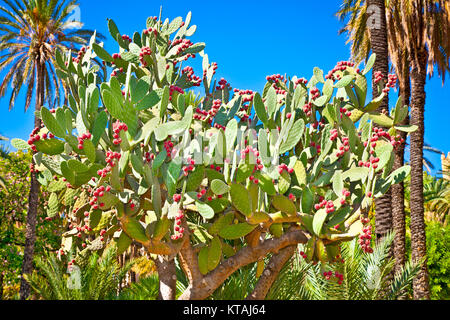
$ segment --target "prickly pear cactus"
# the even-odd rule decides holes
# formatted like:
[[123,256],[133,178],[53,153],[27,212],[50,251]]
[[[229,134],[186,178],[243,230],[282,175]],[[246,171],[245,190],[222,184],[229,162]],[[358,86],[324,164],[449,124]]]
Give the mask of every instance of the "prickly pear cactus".
[[[362,71],[350,62],[341,62],[324,77],[322,69],[315,68],[309,81],[303,78],[270,75],[261,93],[233,88],[225,79],[213,80],[218,64],[209,62],[204,43],[194,43],[188,40],[196,28],[190,24],[190,12],[185,20],[180,17],[165,23],[156,18],[148,18],[145,30],[130,37],[121,34],[112,19],[108,23],[109,30],[120,51],[111,54],[93,37],[77,58],[57,51],[58,75],[70,90],[67,104],[51,111],[43,107],[39,115],[44,127],[33,130],[28,143],[15,139],[15,147],[33,149],[38,171],[44,172],[52,192],[48,213],[68,220],[70,230],[63,236],[73,239],[64,251],[103,248],[101,242],[116,241],[121,253],[134,241],[142,244],[149,253],[176,256],[185,241],[189,241],[195,249],[201,273],[206,274],[217,268],[222,260],[233,255],[243,247],[260,245],[262,237],[279,239],[292,226],[302,228],[309,239],[305,256],[308,260],[325,262],[334,260],[339,251],[339,243],[366,234],[360,218],[376,198],[409,175],[409,167],[405,166],[393,172],[393,149],[400,143],[397,130],[411,132],[415,127],[400,125],[409,110],[399,101],[390,115],[377,113],[376,108],[393,83],[387,84],[379,98],[367,102],[367,81],[365,75],[371,68],[375,58],[371,57]],[[203,58],[203,74],[199,78],[185,62],[198,54]],[[200,96],[190,89],[202,84],[206,94]],[[99,73],[112,70],[107,81],[102,81]],[[101,68],[93,60],[101,60]]]

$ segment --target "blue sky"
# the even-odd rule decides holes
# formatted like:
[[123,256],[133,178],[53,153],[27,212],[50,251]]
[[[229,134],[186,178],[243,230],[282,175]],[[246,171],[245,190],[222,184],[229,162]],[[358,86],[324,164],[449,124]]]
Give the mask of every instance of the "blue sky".
[[[253,1],[223,1],[129,0],[125,1],[109,0],[80,0],[80,15],[85,28],[95,29],[108,37],[105,46],[110,53],[118,51],[118,46],[109,36],[106,19],[111,18],[116,22],[122,34],[132,35],[134,31],[140,31],[145,27],[146,17],[158,15],[161,4],[163,8],[163,17],[172,19],[178,16],[185,17],[188,12],[192,12],[191,24],[197,25],[197,30],[192,38],[192,42],[205,42],[209,60],[218,62],[217,77],[225,77],[235,88],[261,91],[265,83],[265,76],[277,73],[310,78],[314,67],[318,66],[326,72],[334,66],[337,61],[349,59],[349,47],[346,43],[345,35],[338,35],[338,31],[342,25],[334,15],[341,2],[336,0],[314,1],[269,1],[265,0]],[[440,78],[436,76],[426,82],[425,141],[446,153],[450,150],[450,82],[443,86]],[[0,134],[11,138],[18,137],[26,140],[33,127],[33,110],[24,113],[24,99],[19,99],[14,110],[8,111],[9,96],[0,99]],[[440,156],[425,152],[425,156],[429,158],[439,170]],[[201,61],[199,57],[192,63],[197,75],[201,75]],[[397,92],[392,92],[390,104],[394,104],[397,98]]]

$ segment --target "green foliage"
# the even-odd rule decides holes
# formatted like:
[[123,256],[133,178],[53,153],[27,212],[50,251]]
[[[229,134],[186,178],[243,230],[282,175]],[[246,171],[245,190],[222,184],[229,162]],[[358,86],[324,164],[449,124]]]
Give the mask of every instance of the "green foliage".
[[[401,272],[397,274],[390,285],[386,277],[393,268],[394,264],[393,260],[388,258],[388,253],[393,240],[393,234],[388,234],[379,244],[375,245],[373,254],[368,254],[363,252],[355,240],[344,243],[341,247],[341,257],[343,261],[332,264],[317,264],[307,263],[297,254],[283,268],[279,276],[265,299],[278,299],[285,300],[289,299],[312,300],[361,300],[396,299],[406,290],[410,289],[413,280],[419,269],[419,265],[408,262]],[[341,285],[334,276],[336,271],[344,276]],[[330,279],[326,279],[322,272],[332,272]]]
[[118,286],[135,261],[131,261],[121,268],[116,259],[116,250],[115,246],[110,246],[104,250],[102,254],[88,252],[83,257],[83,261],[79,261],[76,265],[71,266],[67,269],[67,263],[58,259],[56,255],[51,253],[44,257],[36,257],[35,261],[37,270],[30,276],[26,275],[26,279],[30,284],[34,292],[40,299],[49,300],[97,300],[110,299],[116,297]]
[[[448,240],[450,232],[448,222],[448,210],[445,200],[445,196],[447,196],[448,187],[448,183],[441,178],[437,178],[424,172],[424,206],[426,223],[427,255],[427,261],[431,294],[431,298],[442,300],[449,299],[449,271]],[[406,224],[406,251],[408,256],[410,256],[411,246],[411,234],[409,226],[410,222],[409,208],[410,192],[409,188],[410,180],[408,177],[405,182]],[[441,211],[433,211],[437,208],[444,209]]]
[[429,274],[431,295],[432,299],[446,300],[450,299],[450,226],[443,226],[437,222],[431,222],[426,226],[427,252],[427,262]]
[[149,276],[141,279],[137,282],[132,284],[128,287],[123,289],[119,294],[117,298],[119,300],[157,300],[159,292],[159,279],[157,274],[153,274]]
[[[5,186],[7,191],[0,190],[0,262],[0,272],[4,272],[4,286],[13,288],[20,280],[19,275],[21,271],[25,238],[26,215],[28,204],[28,196],[30,185],[30,173],[31,154],[19,151],[0,158],[0,176],[4,177]],[[38,209],[36,232],[35,255],[40,255],[47,250],[55,250],[59,247],[60,241],[60,236],[62,232],[61,220],[44,221],[47,215],[45,210],[46,200],[49,194],[46,187],[42,185]],[[42,177],[41,173],[38,177]]]
[[[344,262],[332,263],[307,263],[297,252],[282,269],[266,297],[269,300],[369,300],[386,299],[390,300],[398,298],[401,293],[411,288],[413,279],[419,270],[418,265],[409,262],[401,272],[395,275],[394,281],[389,285],[385,277],[393,268],[393,259],[387,259],[389,248],[393,240],[393,234],[389,234],[382,242],[375,246],[373,254],[364,253],[360,248],[355,240],[342,244],[341,256]],[[257,280],[256,273],[257,267],[256,263],[240,269],[226,280],[209,298],[215,300],[243,300],[254,288]],[[344,275],[342,284],[338,284],[334,276],[328,281],[323,275],[323,271],[332,271],[333,275],[337,271]],[[304,250],[300,245],[298,252]]]
[[[335,74],[339,81],[323,79],[323,71],[316,67],[313,71],[314,75],[307,85],[295,76],[284,81],[269,78],[262,93],[240,95],[228,83],[210,86],[215,70],[204,51],[205,43],[190,43],[190,12],[184,24],[179,16],[168,24],[156,19],[149,19],[146,26],[154,31],[126,38],[111,19],[107,22],[109,31],[119,46],[120,53],[109,54],[96,39],[95,34],[90,40],[91,48],[81,61],[74,61],[66,54],[58,53],[57,66],[64,74],[63,81],[67,86],[70,105],[57,108],[54,113],[44,108],[40,113],[44,126],[37,134],[41,137],[34,145],[37,151],[35,159],[42,172],[56,174],[56,179],[45,173],[40,180],[44,185],[67,180],[68,186],[55,192],[49,205],[48,215],[70,219],[79,232],[69,231],[63,237],[69,244],[64,250],[81,250],[103,230],[114,230],[101,235],[105,242],[116,241],[123,251],[135,239],[151,254],[176,255],[186,222],[193,234],[192,244],[203,248],[198,253],[202,273],[206,274],[216,268],[229,248],[235,252],[251,238],[246,236],[256,228],[260,218],[264,222],[263,231],[274,237],[280,237],[290,225],[310,220],[315,236],[310,246],[315,249],[309,259],[324,262],[333,259],[326,249],[358,236],[362,228],[357,217],[369,208],[374,198],[382,195],[392,184],[403,180],[410,173],[407,165],[390,174],[391,169],[384,160],[392,157],[392,148],[384,147],[394,142],[396,122],[390,117],[373,111],[374,100],[364,107],[354,99],[355,95],[366,95],[367,87],[353,93],[354,86],[363,77],[354,66],[346,66]],[[199,99],[190,89],[201,84],[187,69],[181,69],[180,62],[196,56],[197,52],[203,57],[204,97]],[[107,82],[102,80],[99,68],[88,68],[94,58],[103,59],[103,64],[114,69]],[[89,216],[99,209],[103,211],[101,227],[89,228]],[[375,142],[371,139],[376,132],[374,123],[392,127]],[[216,225],[214,238],[207,230],[221,217],[231,213],[235,218]],[[350,213],[341,220],[340,226],[330,225],[344,209]],[[319,209],[314,206],[323,200],[334,208]],[[342,193],[344,189],[351,192],[347,201]],[[362,166],[361,162],[372,162],[369,167]],[[380,158],[377,169],[375,163],[374,156]],[[340,181],[331,181],[335,173]],[[383,169],[382,177],[374,174]]]
[[437,221],[445,226],[449,224],[450,202],[450,181],[445,180],[442,178],[437,178],[427,174],[428,173],[424,172],[424,206],[426,219],[432,221]]
[[242,268],[238,270],[231,276],[217,289],[214,292],[207,300],[244,300],[247,295],[252,291],[256,283],[256,264],[252,264]]

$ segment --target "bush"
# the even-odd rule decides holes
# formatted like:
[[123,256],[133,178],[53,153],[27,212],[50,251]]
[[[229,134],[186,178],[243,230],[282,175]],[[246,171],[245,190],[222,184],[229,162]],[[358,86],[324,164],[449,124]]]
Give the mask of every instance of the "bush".
[[450,299],[450,226],[443,227],[439,222],[430,222],[426,228],[427,247],[429,278],[431,293],[431,298],[434,299],[446,300]]
[[96,300],[115,299],[120,284],[134,263],[133,260],[121,267],[117,261],[116,256],[117,249],[114,245],[110,245],[101,252],[94,252],[88,251],[82,256],[77,256],[77,266],[72,266],[66,269],[66,261],[60,261],[53,252],[45,256],[39,256],[35,258],[36,269],[31,275],[27,274],[25,276],[34,292],[40,299],[49,300]]
[[[14,295],[20,281],[20,276],[25,238],[26,215],[28,204],[28,195],[30,187],[30,175],[31,153],[18,152],[10,153],[0,158],[0,176],[4,177],[6,189],[0,189],[0,272],[4,274],[2,286],[5,285],[5,298],[12,298]],[[37,226],[35,249],[35,254],[40,255],[47,251],[55,251],[59,248],[61,239],[61,219],[55,220],[51,222],[46,222],[45,198],[49,196],[44,185],[41,191],[40,201],[38,209]]]

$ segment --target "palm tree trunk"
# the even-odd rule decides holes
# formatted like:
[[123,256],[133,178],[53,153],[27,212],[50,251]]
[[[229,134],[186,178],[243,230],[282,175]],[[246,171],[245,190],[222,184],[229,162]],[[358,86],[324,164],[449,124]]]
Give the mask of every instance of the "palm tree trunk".
[[[392,195],[392,213],[393,227],[395,232],[395,236],[393,246],[395,262],[395,272],[399,272],[403,267],[405,263],[405,234],[406,232],[404,196],[404,183],[402,182],[391,187]],[[410,101],[410,85],[409,64],[406,65],[402,73],[400,85],[400,95],[403,105],[409,105]],[[394,150],[394,162],[393,171],[404,165],[404,157],[405,143],[403,143]],[[409,116],[407,116],[401,124],[409,124]],[[406,133],[399,131],[402,138],[406,141]]]
[[430,297],[426,256],[426,241],[424,215],[423,182],[423,155],[424,121],[425,91],[427,64],[427,52],[424,50],[418,53],[418,64],[413,60],[411,71],[411,124],[419,126],[417,130],[411,134],[410,154],[411,170],[410,204],[411,214],[411,222],[410,226],[411,232],[411,248],[413,261],[417,261],[424,259],[421,270],[413,282],[413,291],[414,299],[429,299]]
[[[34,171],[31,175],[30,191],[28,199],[28,206],[26,224],[26,234],[22,269],[22,275],[20,289],[20,299],[24,300],[27,299],[30,294],[30,287],[24,278],[23,274],[30,274],[33,269],[33,264],[34,248],[36,237],[37,212],[39,200],[39,192],[40,186]],[[36,64],[36,78],[37,82],[36,91],[36,101],[35,110],[39,111],[43,103],[44,95],[44,70],[45,64],[37,57]],[[41,121],[35,116],[35,127],[41,127]],[[34,159],[32,159],[32,163],[34,166]]]
[[[388,58],[388,53],[387,30],[386,24],[385,1],[383,0],[367,0],[368,9],[374,14],[370,17],[374,19],[373,25],[369,29],[371,48],[376,55],[376,60],[372,72],[372,85],[373,99],[380,95],[379,94],[377,88],[378,86],[375,82],[375,72],[380,71],[383,76],[383,81],[386,82],[387,76],[389,71]],[[375,230],[377,241],[385,234],[392,229],[391,195],[391,191],[389,189],[385,195],[375,200],[376,223]],[[379,112],[387,112],[389,111],[387,94],[378,109]]]

